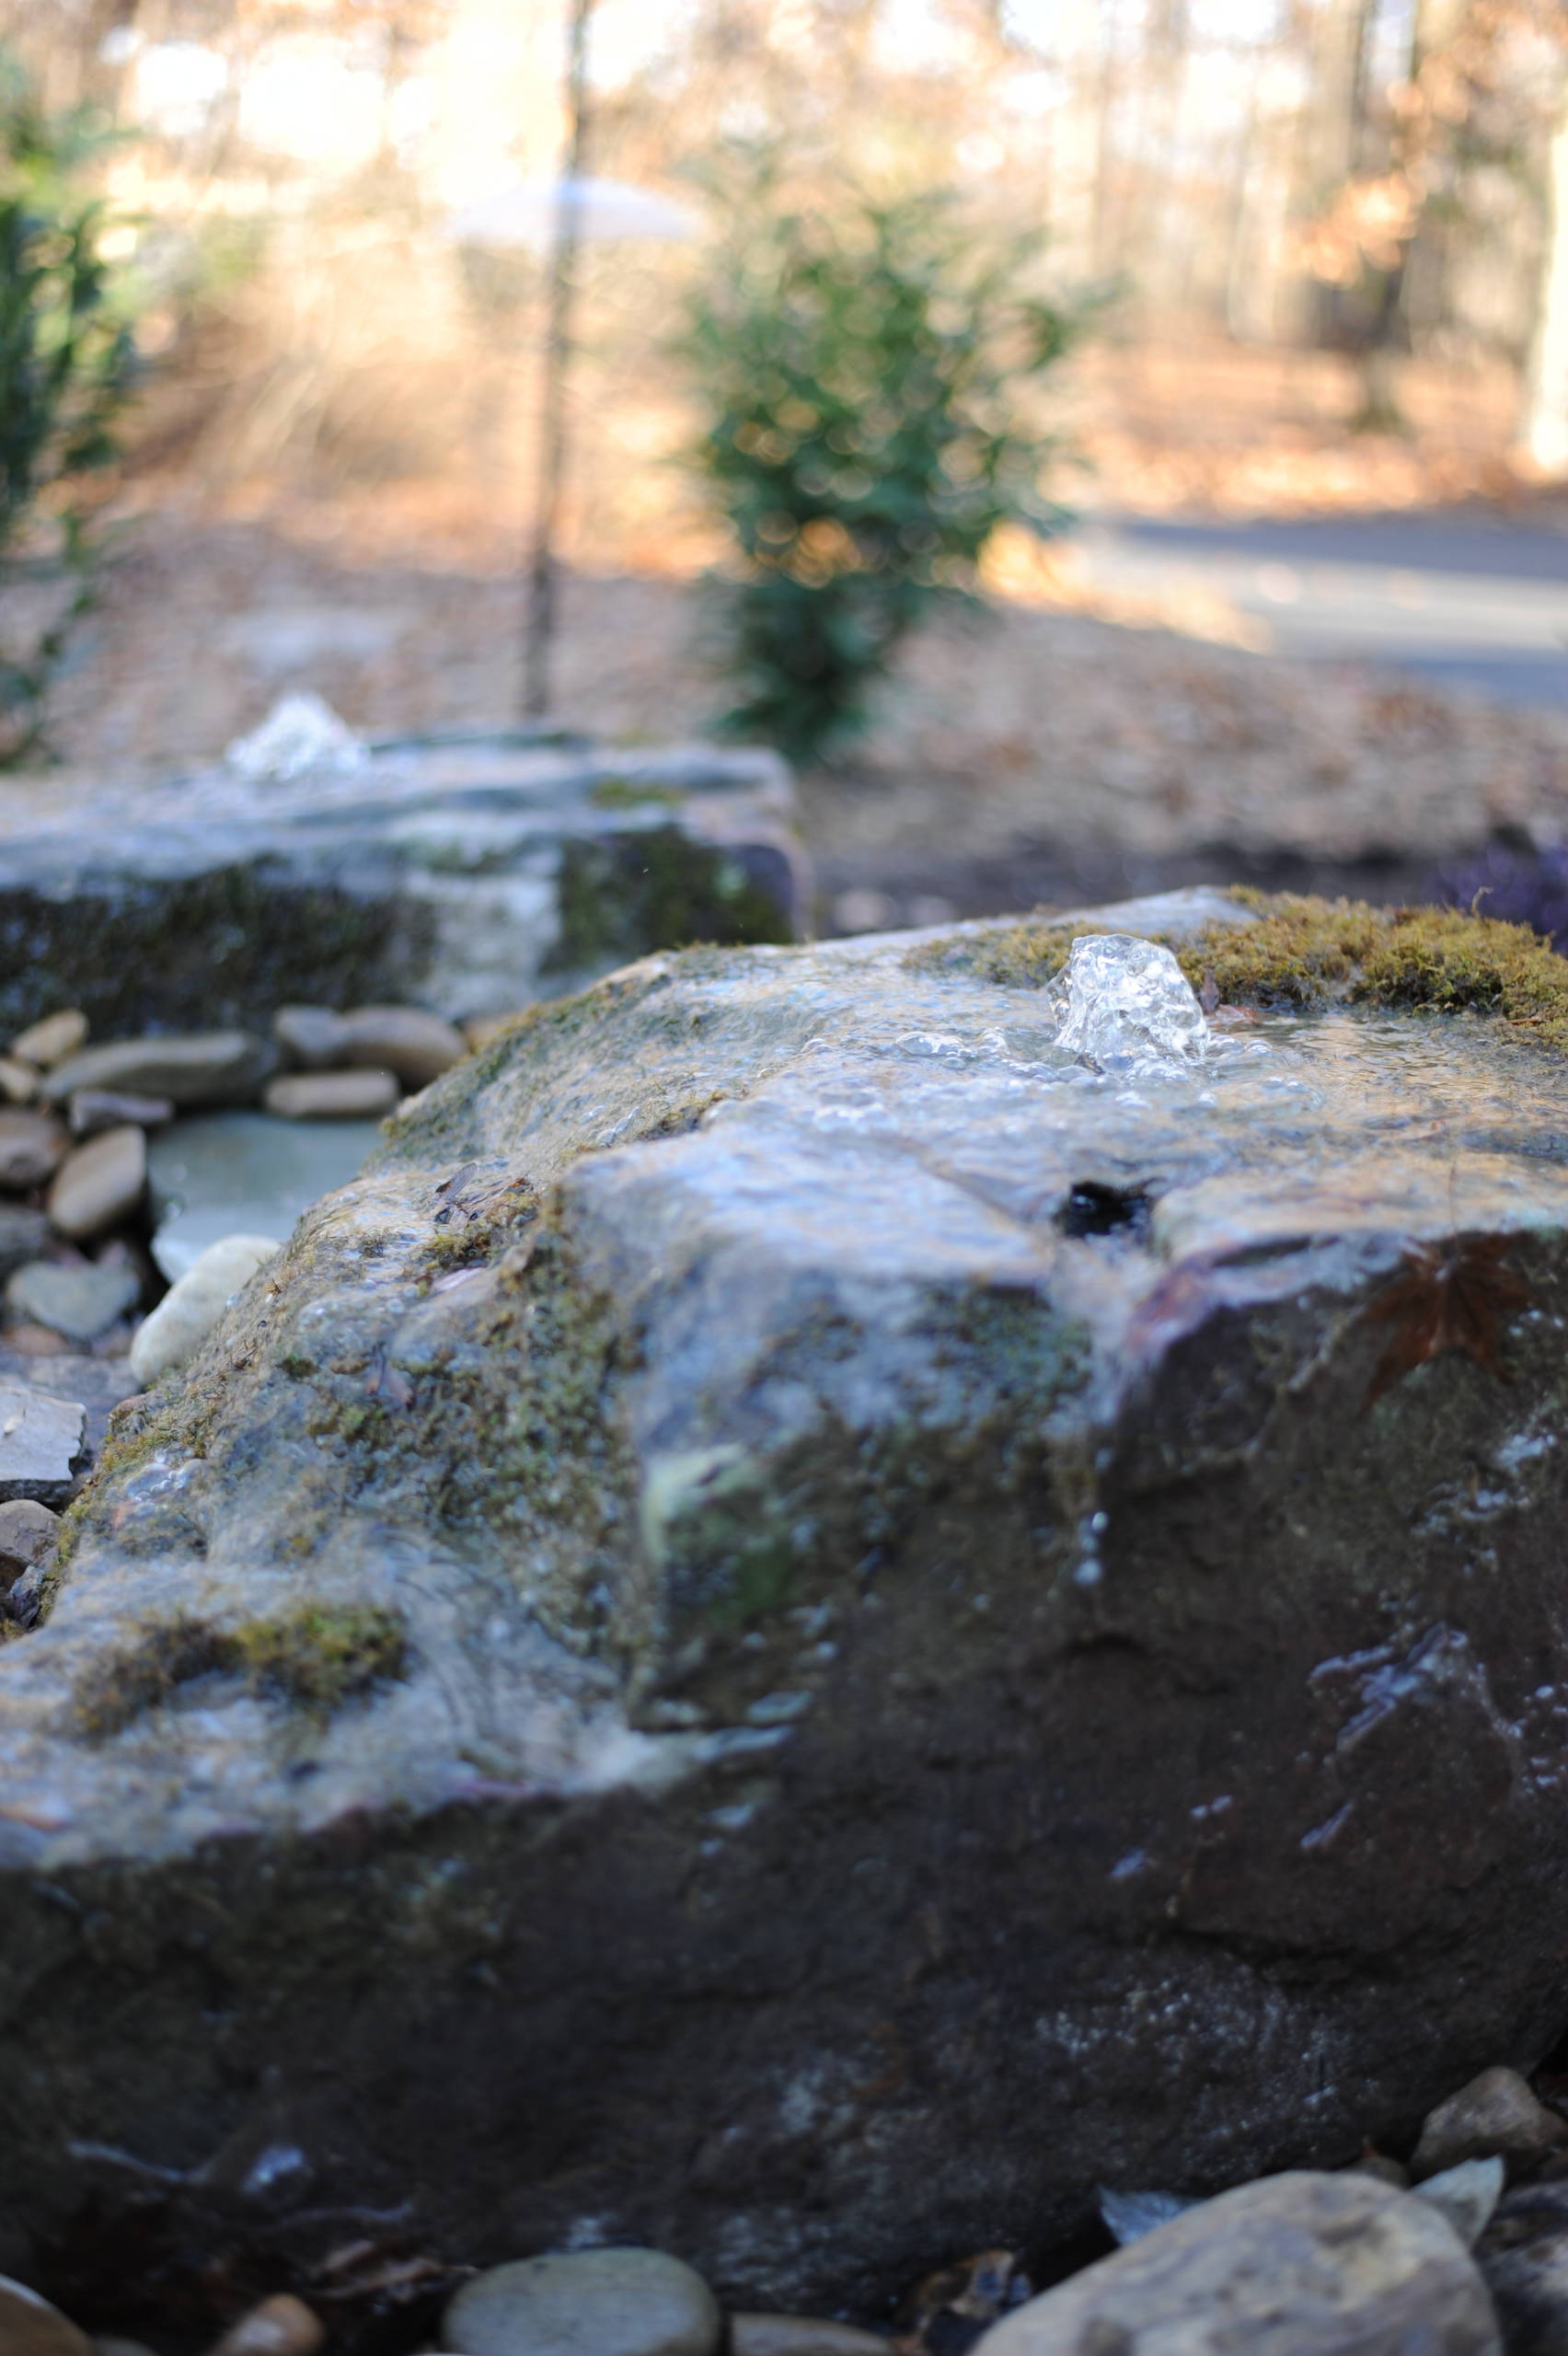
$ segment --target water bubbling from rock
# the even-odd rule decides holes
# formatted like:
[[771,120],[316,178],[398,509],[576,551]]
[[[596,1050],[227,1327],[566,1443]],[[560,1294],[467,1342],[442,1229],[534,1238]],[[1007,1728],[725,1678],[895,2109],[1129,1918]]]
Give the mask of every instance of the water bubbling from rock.
[[1212,1038],[1199,1002],[1170,949],[1132,935],[1113,934],[1083,936],[1073,941],[1066,972],[1053,995],[1059,1016],[1057,1047],[1102,1070],[1143,1076],[1186,1070],[1205,1060]]

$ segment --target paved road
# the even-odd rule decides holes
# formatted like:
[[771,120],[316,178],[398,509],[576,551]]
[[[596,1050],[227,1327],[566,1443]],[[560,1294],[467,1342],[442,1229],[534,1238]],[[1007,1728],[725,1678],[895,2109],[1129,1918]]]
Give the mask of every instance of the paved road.
[[1395,514],[1316,521],[1204,524],[1128,517],[1100,517],[1083,526],[1077,543],[1094,578],[1109,586],[1142,590],[1187,583],[1224,595],[1250,621],[1263,627],[1275,652],[1305,659],[1356,659],[1412,672],[1509,702],[1568,706],[1568,533],[1470,517]]

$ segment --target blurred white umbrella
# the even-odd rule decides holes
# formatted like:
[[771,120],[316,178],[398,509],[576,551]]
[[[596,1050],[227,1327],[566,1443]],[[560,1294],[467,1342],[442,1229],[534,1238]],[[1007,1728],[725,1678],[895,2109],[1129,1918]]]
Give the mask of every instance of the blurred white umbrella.
[[562,179],[540,176],[520,181],[463,209],[445,222],[445,235],[455,242],[503,248],[528,248],[548,251],[554,244],[562,210],[571,209],[577,243],[594,243],[633,238],[675,242],[692,238],[702,226],[695,210],[628,182],[593,177]]

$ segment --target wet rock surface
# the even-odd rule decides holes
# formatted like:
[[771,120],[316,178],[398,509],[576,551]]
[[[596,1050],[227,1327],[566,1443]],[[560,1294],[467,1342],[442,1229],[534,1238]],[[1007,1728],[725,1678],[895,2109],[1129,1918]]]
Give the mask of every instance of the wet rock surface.
[[[912,967],[901,941],[651,961],[502,1036],[409,1108],[369,1172],[318,1207],[177,1382],[121,1417],[42,1623],[0,1656],[0,2017],[28,2030],[0,2041],[0,2246],[40,2271],[80,2216],[138,2214],[151,2238],[317,2269],[367,2205],[448,2263],[486,2262],[593,2233],[677,2248],[737,2304],[875,2313],[940,2249],[1077,2231],[1102,2182],[1205,2192],[1286,2159],[1342,2160],[1499,2058],[1533,2062],[1559,2026],[1562,1644],[1548,1600],[1561,1545],[1568,1200],[1560,1067],[1487,1022],[1343,1014],[1271,1025],[1173,1078],[1095,1075],[1057,1050],[1044,993]],[[1420,1283],[1461,1285],[1480,1325],[1423,1317]],[[1108,912],[1104,930],[1179,929],[1203,907]]]

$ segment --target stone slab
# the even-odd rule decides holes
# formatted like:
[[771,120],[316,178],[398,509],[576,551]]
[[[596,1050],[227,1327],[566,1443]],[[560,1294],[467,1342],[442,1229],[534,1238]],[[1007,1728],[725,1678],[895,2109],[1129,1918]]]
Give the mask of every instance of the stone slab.
[[86,1418],[82,1403],[52,1397],[29,1385],[0,1381],[0,1499],[30,1498],[52,1507],[65,1504],[71,1495],[73,1477],[83,1455]]
[[152,782],[52,778],[43,788],[15,780],[0,811],[0,1034],[70,1004],[87,1013],[95,1038],[231,1024],[261,1028],[283,1004],[416,1003],[455,1020],[516,1009],[648,951],[696,940],[790,940],[803,926],[811,895],[787,769],[768,753],[695,747],[619,749],[505,730],[386,741],[358,768],[256,780],[224,768]]

